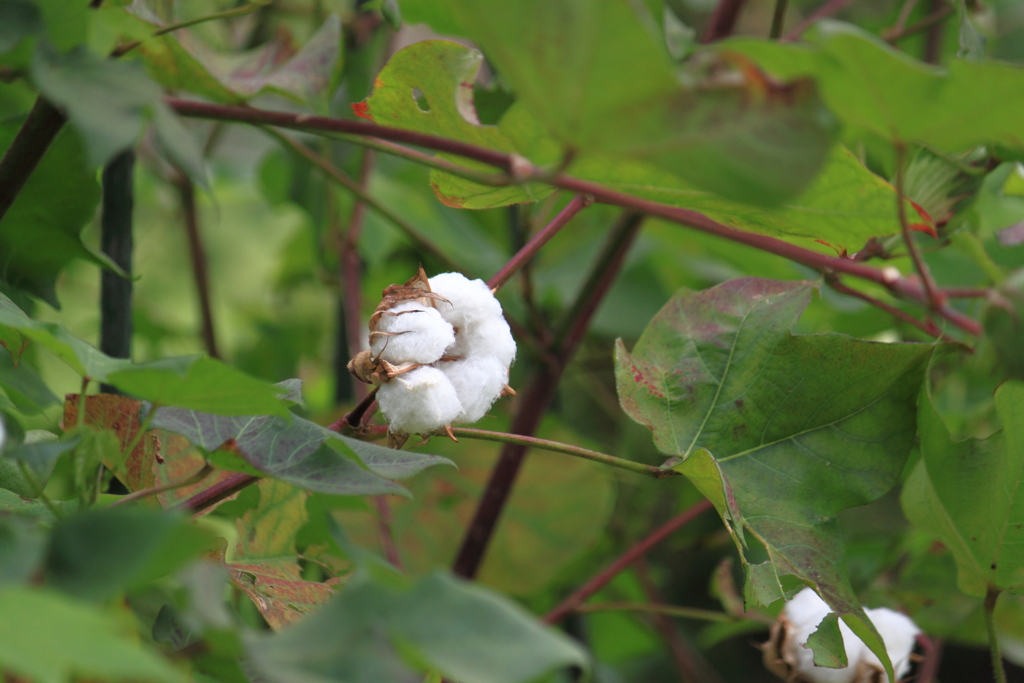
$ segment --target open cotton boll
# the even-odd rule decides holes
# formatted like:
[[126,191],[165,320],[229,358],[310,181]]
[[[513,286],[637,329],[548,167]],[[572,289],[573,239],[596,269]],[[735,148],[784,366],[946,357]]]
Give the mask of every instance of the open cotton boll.
[[831,609],[810,587],[803,589],[786,604],[783,614],[790,624],[792,631],[787,631],[782,648],[783,656],[803,679],[811,683],[854,683],[858,674],[858,664],[867,648],[841,620],[839,625],[847,655],[849,665],[841,669],[814,666],[812,649],[803,646]]
[[403,432],[409,434],[427,434],[448,425],[462,413],[462,407],[452,383],[442,371],[434,367],[424,366],[394,377],[391,381],[380,386],[377,397],[381,411],[386,419],[391,432]]
[[[866,609],[867,615],[875,626],[882,638],[891,661],[898,681],[909,671],[911,665],[910,656],[920,630],[910,618],[903,614],[887,608]],[[874,653],[865,648],[864,660],[875,667],[880,671],[884,671],[884,667]]]
[[500,395],[508,380],[508,366],[499,359],[492,356],[471,356],[460,360],[438,363],[437,366],[450,380],[462,405],[462,411],[456,419],[458,423],[474,423],[482,418]]
[[387,334],[372,334],[370,347],[373,356],[397,365],[406,363],[427,364],[437,361],[455,341],[455,335],[451,324],[445,321],[436,309],[411,300],[397,305],[387,311],[380,317],[375,331]]
[[471,280],[459,273],[451,272],[437,275],[429,279],[431,291],[446,299],[448,303],[439,300],[436,305],[443,318],[460,331],[477,322],[502,317],[501,305],[491,292],[486,283],[479,279]]

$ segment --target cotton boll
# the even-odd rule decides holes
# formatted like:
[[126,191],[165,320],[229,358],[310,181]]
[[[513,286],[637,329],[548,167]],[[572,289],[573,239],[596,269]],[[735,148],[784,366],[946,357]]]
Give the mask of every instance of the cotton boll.
[[377,324],[377,331],[389,334],[371,334],[371,351],[373,355],[396,365],[407,363],[428,364],[437,361],[455,341],[454,331],[451,325],[443,319],[440,313],[433,307],[425,307],[417,302],[411,301],[396,305],[381,316]]
[[377,395],[380,408],[392,432],[404,432],[410,434],[424,434],[433,432],[450,423],[462,413],[462,407],[452,383],[442,371],[430,366],[424,366],[397,376],[389,382],[382,384]]
[[468,325],[456,335],[456,344],[448,351],[449,355],[464,357],[488,356],[499,360],[506,370],[510,366],[516,355],[516,345],[507,322],[500,316]]
[[508,366],[493,356],[472,356],[461,360],[438,363],[437,367],[451,380],[463,409],[455,422],[467,424],[477,422],[487,413],[508,382]]
[[447,303],[439,300],[436,305],[443,318],[460,331],[477,322],[502,317],[502,310],[500,304],[491,292],[489,287],[481,279],[471,280],[459,273],[451,272],[437,275],[429,279],[431,291],[446,299]]
[[849,666],[839,669],[815,666],[813,660],[813,650],[804,646],[808,639],[831,609],[811,588],[804,588],[787,604],[783,614],[790,624],[790,629],[786,633],[782,649],[783,658],[789,663],[802,678],[810,683],[854,683],[858,674],[858,664],[867,648],[859,638],[840,620],[839,626],[847,655]]
[[[900,613],[887,608],[867,609],[867,615],[875,626],[882,638],[891,661],[897,680],[901,680],[911,667],[910,656],[920,630],[910,618]],[[884,667],[874,653],[865,648],[864,660],[875,667],[880,671],[884,671]]]

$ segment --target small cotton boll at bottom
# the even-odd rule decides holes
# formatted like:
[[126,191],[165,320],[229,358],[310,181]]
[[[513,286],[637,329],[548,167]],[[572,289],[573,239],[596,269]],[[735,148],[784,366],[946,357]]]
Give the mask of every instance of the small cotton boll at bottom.
[[442,371],[430,366],[424,366],[400,375],[380,386],[377,396],[381,411],[388,423],[390,432],[404,432],[408,434],[424,434],[433,432],[449,424],[462,413],[462,407],[452,383]]
[[[786,638],[782,648],[784,657],[793,665],[802,680],[812,683],[865,683],[876,680],[885,680],[884,675],[876,679],[876,675],[885,670],[880,661],[870,649],[840,620],[839,625],[847,654],[849,665],[841,670],[814,666],[812,649],[803,647],[810,635],[815,632],[822,619],[832,610],[811,588],[805,588],[787,603],[783,615],[788,621],[792,630],[786,633]],[[910,654],[914,646],[916,635],[921,632],[909,617],[887,608],[865,610],[868,616],[882,637],[898,680],[908,672],[910,667]]]
[[501,306],[490,290],[486,283],[479,279],[471,280],[459,273],[451,272],[437,275],[429,279],[430,289],[449,302],[437,301],[437,308],[444,319],[460,330],[478,322],[503,316]]
[[416,302],[404,302],[383,313],[377,324],[377,331],[389,334],[371,334],[371,351],[374,356],[397,365],[407,363],[428,364],[437,361],[454,342],[455,338],[452,326],[444,320],[439,312],[432,307],[426,307]]
[[787,633],[784,648],[796,670],[803,678],[812,683],[853,683],[858,673],[856,664],[862,657],[866,647],[860,639],[856,637],[845,623],[840,621],[839,625],[850,666],[840,669],[814,666],[813,651],[803,646],[831,609],[811,588],[805,588],[788,602],[783,613],[790,623],[793,631]]
[[462,360],[438,363],[437,366],[450,380],[462,405],[462,411],[455,422],[467,424],[477,422],[487,413],[508,382],[508,366],[499,359],[488,356],[481,357],[469,357]]

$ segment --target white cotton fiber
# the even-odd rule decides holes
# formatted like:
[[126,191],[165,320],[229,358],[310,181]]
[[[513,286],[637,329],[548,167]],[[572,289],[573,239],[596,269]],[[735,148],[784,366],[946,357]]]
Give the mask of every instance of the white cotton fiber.
[[450,380],[462,405],[462,411],[456,419],[458,423],[467,424],[476,422],[484,416],[499,396],[508,381],[508,366],[496,358],[490,356],[466,357],[461,360],[438,363],[437,366]]
[[832,609],[809,587],[803,589],[787,603],[783,613],[792,626],[792,632],[787,632],[784,648],[784,654],[794,664],[796,671],[808,681],[815,683],[853,683],[857,674],[857,665],[867,648],[840,619],[839,625],[850,666],[840,669],[835,669],[815,666],[813,662],[813,651],[809,648],[803,647],[809,636],[817,630],[818,625]]
[[[887,608],[866,609],[867,614],[883,639],[898,681],[909,671],[911,665],[910,656],[920,630],[908,616]],[[879,670],[885,671],[879,659],[869,650],[865,649],[864,659]]]
[[452,272],[439,274],[429,279],[431,290],[449,302],[438,301],[436,305],[443,318],[459,330],[477,322],[502,317],[501,305],[494,296],[485,282],[479,279],[471,280],[459,273]]
[[475,357],[486,356],[496,358],[507,369],[515,358],[516,350],[516,345],[508,325],[504,318],[500,315],[496,317],[470,323],[460,329],[456,337],[456,342],[445,354],[460,357]]
[[407,363],[429,364],[438,360],[455,340],[453,328],[436,309],[413,301],[400,303],[384,313],[379,319],[376,331],[384,334],[371,334],[371,351],[373,355],[396,365]]
[[391,381],[381,385],[377,395],[380,408],[392,432],[402,432],[410,434],[427,434],[448,425],[462,413],[462,406],[452,384],[442,371],[430,366],[425,366],[394,377]]

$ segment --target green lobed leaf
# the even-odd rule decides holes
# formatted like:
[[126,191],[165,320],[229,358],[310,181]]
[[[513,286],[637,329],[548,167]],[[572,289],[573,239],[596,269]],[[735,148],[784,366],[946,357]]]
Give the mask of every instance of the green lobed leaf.
[[[844,549],[836,513],[878,499],[897,482],[915,435],[915,398],[932,345],[869,343],[837,334],[794,336],[789,331],[811,298],[811,283],[741,278],[701,292],[682,290],[654,318],[630,354],[620,341],[616,351],[616,380],[622,407],[631,417],[653,429],[655,445],[664,453],[685,459],[673,468],[687,475],[719,510],[745,558],[753,539],[764,546],[772,563],[761,591],[747,591],[748,596],[777,598],[784,593],[779,577],[791,573],[812,586],[884,663],[885,649],[855,596],[843,567]],[[765,595],[772,574],[777,588]]]
[[957,564],[959,587],[967,594],[982,598],[990,586],[1002,590],[1019,591],[1024,588],[1024,498],[1019,493],[1018,484],[1024,476],[1024,382],[1009,380],[1000,385],[995,394],[995,406],[1004,428],[988,438],[952,441],[926,387],[921,392],[918,417],[921,457],[904,486],[901,500],[905,514],[915,524],[936,534],[952,552]]
[[589,668],[587,654],[569,638],[543,625],[506,598],[440,572],[419,581],[409,592],[396,592],[365,580],[349,587],[314,615],[273,638],[253,639],[249,650],[254,666],[269,681],[371,683],[382,681],[418,681],[422,678],[402,660],[414,660],[418,670],[435,669],[447,677],[466,683],[526,683],[556,669],[572,665]]
[[1009,275],[998,289],[992,291],[987,300],[982,319],[987,339],[991,342],[1001,366],[1011,378],[1020,380],[1024,378],[1024,355],[1021,350],[1024,339],[1024,268]]
[[[503,152],[515,151],[511,143],[497,126],[480,125],[473,101],[473,83],[483,61],[480,52],[447,40],[429,40],[415,43],[397,52],[375,79],[372,96],[352,106],[358,115],[378,123],[435,135]],[[493,188],[433,169],[430,181],[436,195],[446,205],[461,208],[486,208],[543,199],[552,192],[551,188],[538,184]],[[484,172],[494,172],[493,167],[469,161],[457,156],[440,154],[440,157]]]
[[847,123],[890,140],[926,144],[947,151],[960,152],[982,144],[998,142],[1003,145],[1020,148],[1024,143],[1024,124],[1015,113],[1024,107],[1024,69],[1002,63],[950,59],[943,69],[919,61],[859,28],[832,20],[822,20],[806,36],[812,44],[789,44],[745,38],[726,41],[719,49],[744,53],[764,68],[785,78],[809,75],[815,77],[824,100],[835,113]]
[[153,419],[152,425],[184,436],[194,444],[210,452],[220,449],[227,443],[248,463],[260,471],[304,489],[342,495],[376,495],[388,493],[406,493],[404,489],[387,479],[408,477],[429,466],[452,462],[444,458],[420,453],[395,451],[344,437],[305,419],[293,417],[290,422],[276,417],[229,417],[181,409],[160,408]]
[[89,605],[51,591],[17,586],[0,590],[0,612],[5,616],[0,622],[0,665],[4,670],[38,683],[64,683],[84,677],[115,681],[145,681],[155,683],[182,683],[187,678],[153,652],[121,634],[121,624]]
[[[44,408],[57,403],[58,399],[35,370],[27,363],[15,363],[12,357],[8,354],[0,353],[0,384],[7,396],[18,410],[26,414],[37,414]],[[2,328],[16,333],[20,337],[18,333],[10,328]]]
[[[59,306],[54,288],[56,278],[72,259],[79,258],[99,263],[99,259],[82,243],[79,235],[86,223],[92,218],[99,200],[99,187],[93,170],[87,161],[84,145],[77,131],[66,129],[58,134],[0,222],[0,252],[3,256],[3,266],[0,271],[3,281],[40,297],[55,307]],[[7,149],[22,124],[21,119],[0,123],[0,149]],[[7,346],[10,352],[17,355],[20,349]]]
[[834,612],[830,612],[823,619],[815,631],[807,638],[806,647],[813,650],[813,661],[816,666],[832,668],[846,668],[849,664],[848,657],[839,625],[839,616]]

